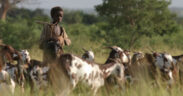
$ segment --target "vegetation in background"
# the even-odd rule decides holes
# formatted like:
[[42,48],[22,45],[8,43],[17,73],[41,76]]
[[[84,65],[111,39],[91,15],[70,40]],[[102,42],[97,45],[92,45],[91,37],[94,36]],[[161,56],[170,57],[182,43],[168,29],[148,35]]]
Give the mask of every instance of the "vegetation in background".
[[[83,53],[82,48],[94,51],[96,57],[95,61],[103,64],[107,56],[109,50],[103,48],[106,46],[117,45],[124,49],[129,49],[131,46],[132,51],[136,51],[140,50],[145,51],[151,51],[166,52],[178,55],[183,53],[183,40],[182,42],[183,34],[183,22],[182,24],[183,17],[177,17],[169,11],[168,7],[169,3],[164,0],[104,0],[103,4],[96,7],[97,10],[100,15],[83,13],[82,11],[72,11],[64,10],[64,16],[62,26],[66,29],[67,33],[72,41],[71,46],[65,46],[63,51],[67,52],[81,55]],[[35,21],[42,21],[49,22],[50,17],[44,14],[42,9],[31,10],[20,8],[15,8],[8,11],[6,21],[0,21],[0,37],[5,44],[11,45],[17,49],[28,49],[32,58],[36,59],[41,60],[42,55],[42,51],[38,47],[39,39],[42,29],[42,25],[36,23]],[[99,90],[98,96],[107,96],[105,95],[114,96],[182,96],[182,92],[183,90],[182,85],[173,86],[171,90],[167,90],[165,86],[153,86],[146,81],[142,81],[142,82],[132,87],[130,86],[122,91],[115,88],[112,91],[112,93],[108,94],[104,87]],[[89,89],[82,85],[76,88],[71,94],[71,96],[86,96],[90,95]],[[46,91],[41,91],[33,94],[37,96],[53,96],[50,90],[44,93]],[[25,90],[26,96],[31,96],[29,88]],[[15,96],[18,96],[22,93],[17,91],[16,92]]]
[[27,9],[13,9],[9,11],[7,19],[5,22],[3,21],[0,22],[0,38],[2,38],[4,43],[6,44],[10,44],[11,45],[17,49],[28,48],[30,48],[38,42],[41,29],[43,28],[34,22],[37,20],[48,20],[48,18],[47,16],[43,14],[42,10],[38,9],[34,11],[31,11]]
[[[167,51],[175,49],[180,50],[183,48],[183,42],[179,39],[183,37],[183,30],[181,21],[183,17],[177,17],[169,11],[168,6],[169,2],[162,0],[147,0],[143,1],[135,0],[122,1],[118,0],[118,4],[116,5],[117,1],[109,0],[104,0],[103,4],[97,6],[96,9],[100,15],[94,14],[88,14],[81,11],[75,10],[64,10],[64,17],[61,26],[64,26],[68,34],[72,41],[72,45],[64,48],[64,51],[78,54],[83,53],[82,48],[91,49],[100,56],[107,53],[103,49],[104,45],[105,46],[117,45],[125,49],[140,50],[145,48],[147,50],[163,51]],[[18,49],[27,49],[38,48],[39,38],[42,30],[42,25],[36,23],[36,21],[42,21],[49,22],[50,17],[44,14],[44,11],[41,9],[31,10],[20,8],[14,8],[9,10],[7,14],[7,21],[0,21],[0,36],[5,44],[9,44]]]
[[168,8],[169,2],[165,0],[126,0],[128,1],[120,0],[103,0],[103,4],[96,6],[96,9],[99,14],[106,17],[109,24],[107,26],[106,33],[108,34],[106,38],[111,45],[115,43],[116,44],[120,46],[123,46],[127,48],[136,48],[135,44],[137,44],[140,39],[144,36],[151,38],[154,36],[162,36],[166,34],[178,33],[178,26],[174,19],[175,15],[171,13],[169,9]]
[[[25,1],[29,1],[27,0],[0,0],[0,20],[1,20],[5,21],[7,16],[8,11],[13,8],[15,7],[15,5],[19,3]],[[33,0],[32,1],[33,3]]]

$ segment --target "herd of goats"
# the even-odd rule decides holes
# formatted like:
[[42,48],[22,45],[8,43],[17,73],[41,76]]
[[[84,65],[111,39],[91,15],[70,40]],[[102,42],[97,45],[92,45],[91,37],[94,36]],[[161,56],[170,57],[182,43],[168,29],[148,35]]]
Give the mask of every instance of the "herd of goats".
[[[138,71],[141,70],[142,66],[146,68],[151,78],[155,80],[157,75],[160,72],[162,79],[166,81],[168,86],[169,86],[179,81],[180,74],[181,70],[179,69],[179,65],[181,65],[183,61],[183,55],[173,56],[167,53],[159,53],[155,52],[149,53],[136,52],[131,55],[129,51],[124,50],[117,46],[105,47],[111,49],[111,51],[105,63],[103,64],[97,64],[94,60],[94,52],[85,50],[85,53],[80,57],[73,54],[65,53],[59,55],[61,56],[54,57],[55,59],[50,61],[55,64],[44,64],[43,62],[30,58],[29,51],[25,50],[18,51],[9,45],[1,44],[0,46],[0,92],[5,92],[1,90],[11,91],[9,92],[14,95],[15,87],[18,86],[23,90],[24,90],[26,84],[30,84],[32,90],[35,89],[44,89],[53,84],[54,82],[48,77],[53,74],[49,74],[50,70],[53,69],[52,65],[56,66],[55,68],[59,69],[65,75],[63,78],[69,81],[68,86],[70,90],[74,89],[78,82],[82,82],[90,87],[94,95],[96,95],[97,91],[101,86],[108,85],[113,85],[117,86],[121,89],[127,82],[133,85],[135,80],[138,80]],[[55,77],[59,77],[59,73],[55,75],[58,75]],[[53,50],[55,49],[50,49]]]

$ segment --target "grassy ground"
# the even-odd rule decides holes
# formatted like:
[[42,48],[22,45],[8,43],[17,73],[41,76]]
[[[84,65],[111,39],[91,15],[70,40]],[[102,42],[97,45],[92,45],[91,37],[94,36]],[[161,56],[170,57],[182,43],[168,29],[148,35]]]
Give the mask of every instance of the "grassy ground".
[[[160,86],[155,86],[151,84],[150,84],[147,82],[143,81],[137,84],[126,87],[124,89],[120,90],[116,87],[112,87],[112,90],[108,91],[106,91],[105,87],[101,87],[98,92],[97,95],[98,96],[182,96],[183,88],[181,85],[176,85],[171,88],[167,88],[164,83],[163,81]],[[30,90],[29,86],[25,91],[25,94],[22,95],[19,89],[16,89],[15,96],[54,96],[53,91],[52,93],[51,89],[45,90],[40,90],[36,92],[31,93]],[[92,92],[90,91],[89,87],[85,86],[81,84],[78,84],[76,88],[68,95],[71,96],[91,96]]]
[[[120,89],[116,86],[111,87],[111,90],[108,90],[108,92],[104,86],[100,88],[97,94],[97,96],[183,96],[183,85],[182,85],[179,83],[176,84],[170,88],[167,88],[167,86],[166,82],[158,81],[159,83],[159,85],[153,85],[151,80],[143,78],[140,79],[139,82],[133,85],[124,86],[124,88],[122,89]],[[54,96],[52,87],[47,89],[48,90],[38,90],[35,92],[30,92],[30,87],[28,86],[25,90],[25,94],[23,94],[20,92],[20,88],[16,88],[15,96]],[[79,83],[75,89],[68,95],[71,96],[91,96],[92,92],[90,91],[90,87],[84,85]],[[36,47],[30,50],[29,51],[32,59],[42,60],[42,51]],[[108,52],[96,52],[95,50],[95,61],[101,63],[101,64],[104,63],[108,55]],[[183,53],[181,50],[173,49],[170,52],[170,49],[167,49],[166,51],[172,54],[179,55],[177,54]],[[161,53],[163,49],[161,49],[157,51]],[[146,52],[151,52],[148,50],[142,50]],[[77,54],[78,56],[82,56],[78,53]],[[79,53],[82,54],[82,53],[83,52]],[[1,93],[0,95],[1,96]]]

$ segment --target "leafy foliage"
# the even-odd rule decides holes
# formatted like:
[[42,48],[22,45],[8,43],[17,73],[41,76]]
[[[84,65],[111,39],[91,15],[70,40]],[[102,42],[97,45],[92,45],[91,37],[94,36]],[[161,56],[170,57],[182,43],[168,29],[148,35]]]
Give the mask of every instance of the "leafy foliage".
[[176,23],[173,19],[176,18],[174,17],[176,16],[169,12],[168,5],[171,3],[164,0],[115,0],[103,0],[103,4],[96,6],[96,9],[99,14],[106,17],[109,24],[108,28],[109,26],[110,31],[106,31],[108,35],[109,41],[109,42],[113,43],[117,43],[118,45],[125,44],[120,42],[126,42],[128,48],[129,47],[133,47],[138,40],[144,35],[150,37],[159,35],[162,36],[166,34],[170,34],[175,33],[178,31],[178,27]]
[[17,22],[13,22],[9,23],[5,22],[6,23],[0,22],[1,29],[0,27],[1,34],[1,38],[2,38],[4,43],[11,45],[18,49],[23,48],[31,48],[32,45],[36,42],[37,42],[38,38],[38,34],[40,30],[41,29],[37,27],[32,23],[25,21],[20,22],[16,21]]
[[[101,50],[102,46],[106,46],[115,45],[120,46],[125,49],[129,49],[130,43],[134,49],[149,48],[158,49],[162,49],[175,47],[181,49],[183,48],[182,43],[180,39],[183,37],[181,25],[180,28],[177,28],[177,23],[176,25],[175,20],[179,20],[169,13],[169,9],[166,9],[169,15],[165,16],[163,15],[157,16],[155,9],[151,10],[149,9],[150,12],[139,12],[142,10],[135,8],[137,12],[131,12],[125,11],[127,15],[115,16],[119,18],[113,18],[110,14],[106,15],[103,13],[104,15],[87,14],[80,11],[64,11],[64,16],[63,20],[64,20],[61,24],[65,29],[72,42],[71,46],[65,47],[64,46],[64,50],[74,53],[83,53],[82,48],[91,49],[95,52],[99,53],[100,56],[107,51]],[[18,49],[22,49],[25,48],[30,49],[39,43],[40,34],[42,30],[42,25],[35,23],[35,21],[42,21],[49,22],[51,21],[49,16],[45,15],[42,9],[32,10],[15,8],[10,10],[7,18],[6,22],[0,21],[0,37],[5,44],[9,44]],[[128,16],[127,13],[133,18],[131,19],[125,18],[123,17]],[[134,24],[129,21],[131,20],[135,20]],[[121,14],[124,12],[120,10]],[[139,16],[134,17],[138,14]],[[101,11],[102,13],[106,11]],[[148,9],[143,9],[146,10]],[[114,13],[116,12],[111,12]]]
[[[7,20],[6,22],[2,21],[0,21],[0,36],[3,40],[4,43],[7,44],[11,45],[18,49],[25,48],[30,48],[35,44],[38,42],[40,35],[39,37],[42,28],[43,27],[35,23],[36,20],[47,20],[48,18],[48,16],[44,15],[42,11],[43,10],[38,9],[34,11],[31,11],[27,9],[13,9],[9,11]],[[44,17],[39,19],[39,16]]]

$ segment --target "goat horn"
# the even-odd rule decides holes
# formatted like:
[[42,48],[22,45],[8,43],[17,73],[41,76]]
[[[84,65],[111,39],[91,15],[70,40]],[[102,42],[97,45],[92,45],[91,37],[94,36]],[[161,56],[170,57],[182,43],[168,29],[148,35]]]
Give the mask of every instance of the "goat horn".
[[84,48],[81,48],[85,51],[88,51]]
[[108,48],[113,50],[114,49],[118,46],[108,46],[103,48]]

